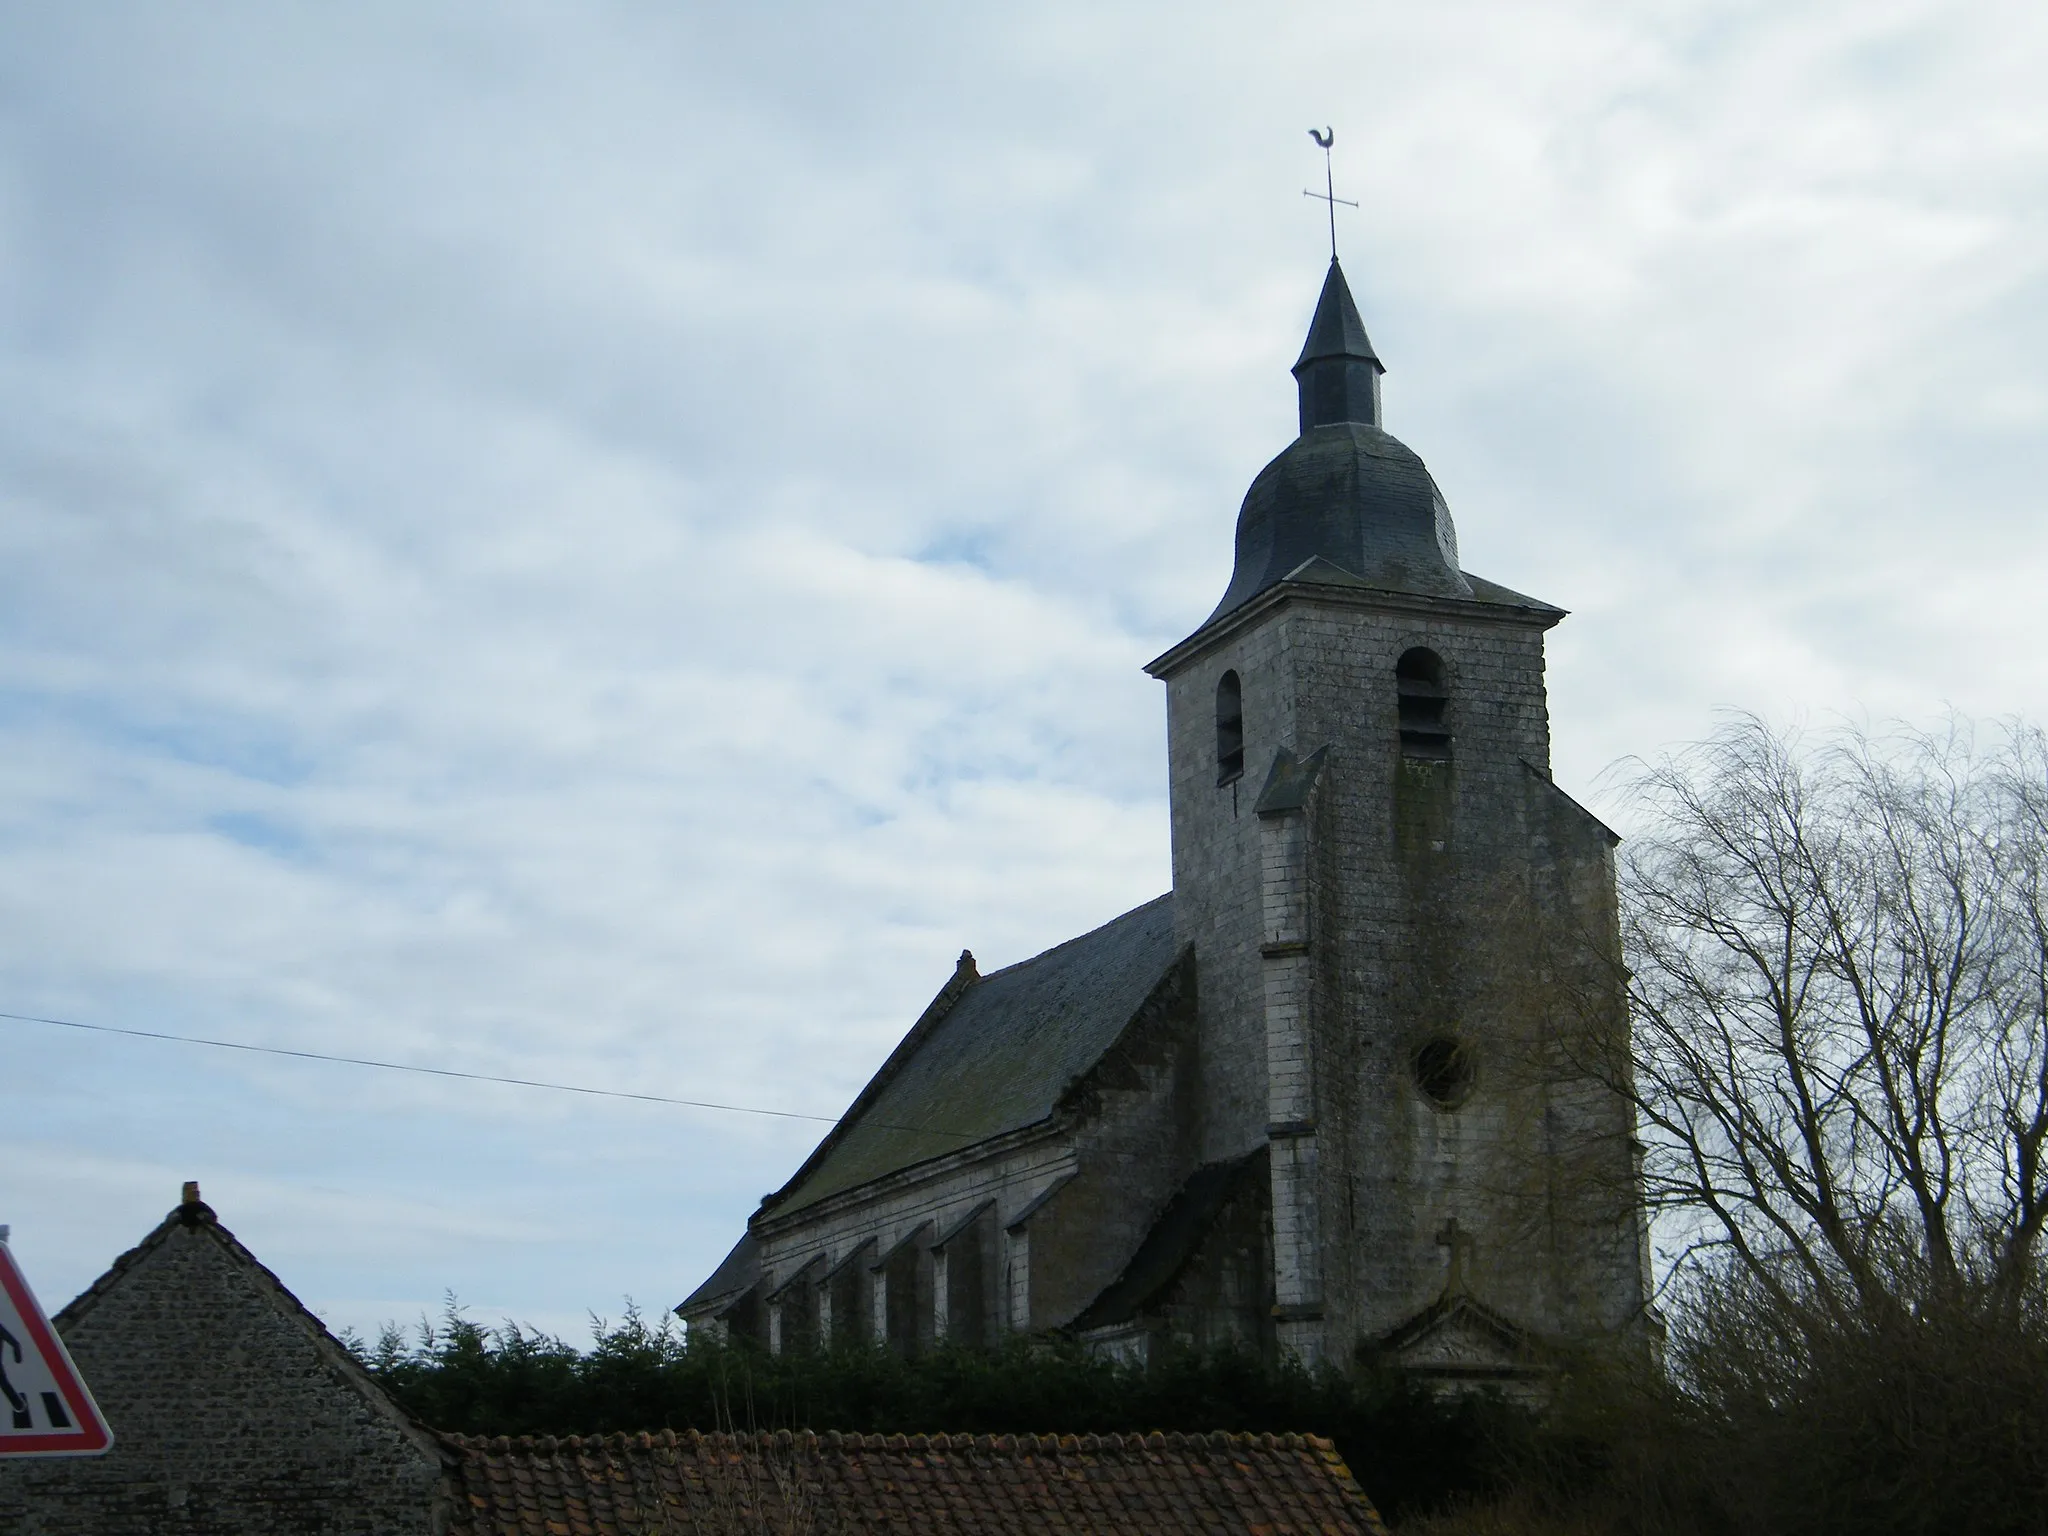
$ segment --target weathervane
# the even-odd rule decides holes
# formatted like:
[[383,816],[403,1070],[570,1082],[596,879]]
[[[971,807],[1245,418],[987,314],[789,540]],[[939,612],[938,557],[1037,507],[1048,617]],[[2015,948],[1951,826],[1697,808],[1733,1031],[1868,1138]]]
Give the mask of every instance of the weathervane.
[[1334,140],[1334,130],[1327,126],[1321,130],[1312,129],[1308,130],[1312,138],[1324,152],[1326,165],[1326,193],[1318,194],[1308,189],[1304,189],[1303,195],[1325,201],[1328,205],[1332,261],[1336,260],[1337,252],[1334,209],[1340,203],[1355,209],[1360,206],[1356,201],[1335,198],[1330,150]]

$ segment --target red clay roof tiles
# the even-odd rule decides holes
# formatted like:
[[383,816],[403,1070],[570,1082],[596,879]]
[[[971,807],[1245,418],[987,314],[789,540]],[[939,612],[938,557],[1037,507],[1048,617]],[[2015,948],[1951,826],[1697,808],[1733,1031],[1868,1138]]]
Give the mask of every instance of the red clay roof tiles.
[[1328,1440],[1292,1435],[907,1436],[830,1433],[722,1435],[666,1431],[655,1434],[519,1439],[443,1436],[450,1453],[450,1536],[853,1536],[857,1533],[947,1536],[1082,1536],[1385,1536],[1378,1516]]

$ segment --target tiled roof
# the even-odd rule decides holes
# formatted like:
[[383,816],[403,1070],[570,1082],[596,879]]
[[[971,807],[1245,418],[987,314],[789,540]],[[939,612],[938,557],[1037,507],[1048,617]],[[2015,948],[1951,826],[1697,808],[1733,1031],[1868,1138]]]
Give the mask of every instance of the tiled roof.
[[516,1439],[449,1436],[450,1536],[730,1536],[755,1532],[808,1536],[881,1532],[942,1536],[1020,1536],[1023,1532],[1299,1536],[1385,1536],[1377,1514],[1328,1440],[1294,1435],[927,1436],[788,1433],[736,1436],[664,1431],[654,1434]]
[[982,978],[940,998],[785,1188],[766,1202],[780,1215],[909,1166],[1041,1121],[1052,1115],[1063,1091],[1107,1052],[1177,960],[1171,895],[1162,896],[1079,938]]

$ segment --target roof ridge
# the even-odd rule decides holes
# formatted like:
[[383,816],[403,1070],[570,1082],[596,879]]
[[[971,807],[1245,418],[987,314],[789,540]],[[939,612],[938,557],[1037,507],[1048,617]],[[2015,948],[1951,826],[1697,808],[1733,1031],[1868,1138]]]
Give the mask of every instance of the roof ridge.
[[1084,932],[982,976],[981,980],[990,981],[1049,958],[1063,950],[1086,941],[1142,912],[1172,899],[1174,893],[1169,890],[1113,917]]
[[187,1218],[186,1211],[200,1212],[217,1224],[217,1217],[210,1207],[201,1202],[175,1207],[161,1222],[133,1246],[116,1257],[105,1271],[50,1317],[51,1323],[61,1332],[64,1325],[83,1317],[130,1270],[147,1254],[161,1245],[171,1230],[178,1226],[196,1224],[197,1217]]
[[1154,1430],[1074,1432],[934,1432],[807,1430],[708,1431],[667,1428],[656,1431],[614,1431],[581,1435],[530,1434],[515,1436],[435,1432],[435,1439],[464,1452],[542,1455],[706,1444],[752,1448],[818,1448],[863,1450],[1053,1452],[1137,1449],[1248,1449],[1310,1451],[1329,1456],[1337,1455],[1333,1440],[1313,1433],[1227,1430],[1202,1431]]
[[1329,1439],[1299,1433],[1150,1431],[980,1434],[822,1431],[663,1431],[586,1436],[441,1436],[453,1536],[483,1536],[503,1530],[588,1530],[595,1536],[623,1536],[649,1506],[683,1510],[718,1504],[721,1490],[773,1510],[816,1496],[847,1524],[876,1529],[937,1528],[990,1533],[1032,1526],[1129,1531],[1135,1536],[1186,1536],[1219,1529],[1314,1530],[1333,1536],[1386,1536],[1378,1514]]

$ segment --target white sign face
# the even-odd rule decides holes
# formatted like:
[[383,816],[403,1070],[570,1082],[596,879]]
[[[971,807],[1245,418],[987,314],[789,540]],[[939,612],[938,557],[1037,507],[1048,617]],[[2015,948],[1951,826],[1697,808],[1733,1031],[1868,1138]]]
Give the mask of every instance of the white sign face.
[[0,1241],[0,1456],[48,1457],[104,1454],[112,1445],[112,1434],[26,1282],[4,1241]]

